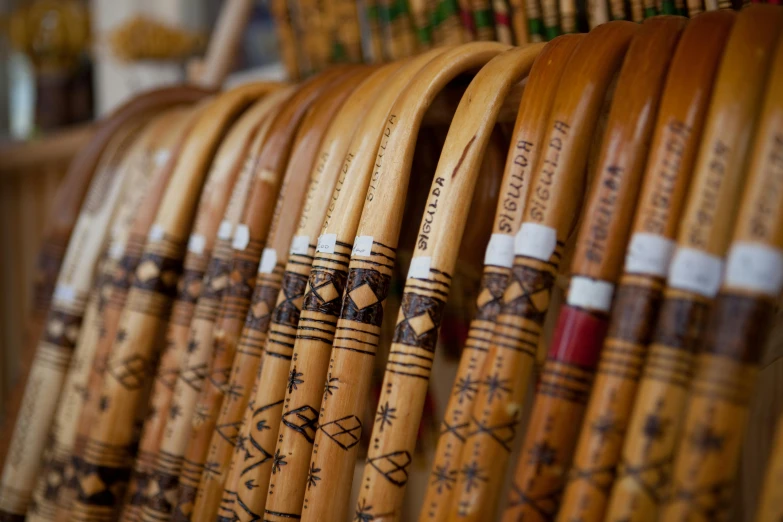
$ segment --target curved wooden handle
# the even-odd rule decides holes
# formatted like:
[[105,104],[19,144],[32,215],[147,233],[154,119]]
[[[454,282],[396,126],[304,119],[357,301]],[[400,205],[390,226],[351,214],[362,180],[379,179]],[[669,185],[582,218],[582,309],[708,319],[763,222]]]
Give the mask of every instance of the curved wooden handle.
[[737,17],[730,34],[716,79],[692,180],[678,234],[677,246],[669,269],[663,304],[659,311],[623,448],[621,472],[613,487],[607,516],[611,521],[626,517],[635,522],[658,520],[662,500],[669,491],[667,482],[650,483],[648,477],[634,472],[651,466],[663,473],[669,473],[672,460],[680,440],[688,394],[692,384],[694,356],[702,340],[710,307],[719,288],[723,262],[739,203],[750,139],[763,99],[762,91],[777,37],[780,32],[783,15],[776,7],[760,5],[744,9]]
[[589,522],[602,522],[607,508],[608,490],[602,486],[612,481],[611,471],[619,464],[624,434],[628,428],[633,402],[660,300],[669,259],[664,253],[672,248],[699,144],[713,83],[734,17],[731,12],[718,12],[703,15],[688,23],[682,35],[669,67],[634,223],[633,232],[626,254],[625,270],[615,298],[616,302],[575,453],[574,461],[557,520],[563,522],[576,518]]
[[234,64],[235,56],[253,7],[253,0],[225,0],[211,37],[209,43],[199,77],[195,79],[197,84],[209,88],[220,88]]

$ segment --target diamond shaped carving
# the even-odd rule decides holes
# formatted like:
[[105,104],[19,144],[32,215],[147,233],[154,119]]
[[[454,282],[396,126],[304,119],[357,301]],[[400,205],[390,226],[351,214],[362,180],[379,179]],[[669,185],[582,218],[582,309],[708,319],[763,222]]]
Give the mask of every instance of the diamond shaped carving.
[[268,315],[270,311],[268,306],[265,301],[260,301],[254,305],[252,311],[255,317],[262,317]]
[[158,276],[160,272],[159,268],[155,262],[151,260],[147,260],[138,266],[136,273],[137,277],[140,281],[145,282],[150,280]]
[[368,284],[363,284],[349,293],[351,299],[360,310],[379,302],[379,300]]
[[284,425],[301,434],[311,443],[314,441],[315,433],[317,427],[318,411],[309,406],[304,406],[287,412],[281,419]]
[[362,424],[359,418],[353,414],[325,424],[320,427],[323,432],[341,448],[347,450],[356,445],[360,440],[362,429]]
[[520,284],[518,281],[513,281],[507,288],[504,294],[504,298],[505,302],[510,302],[515,300],[519,298],[524,293]]
[[408,477],[408,473],[407,469],[411,462],[411,457],[408,451],[397,451],[388,454],[373,458],[368,459],[368,462],[391,483],[399,487],[403,487],[407,483]]
[[328,302],[333,300],[340,296],[334,285],[330,282],[314,290],[320,297],[324,302]]
[[411,327],[418,336],[433,329],[435,325],[428,313],[425,312],[408,320],[408,322]]
[[95,494],[106,489],[106,485],[101,479],[97,473],[92,473],[85,477],[80,480],[80,486],[82,491],[89,497],[91,497]]
[[494,299],[492,292],[488,288],[484,288],[477,298],[477,306],[482,307]]

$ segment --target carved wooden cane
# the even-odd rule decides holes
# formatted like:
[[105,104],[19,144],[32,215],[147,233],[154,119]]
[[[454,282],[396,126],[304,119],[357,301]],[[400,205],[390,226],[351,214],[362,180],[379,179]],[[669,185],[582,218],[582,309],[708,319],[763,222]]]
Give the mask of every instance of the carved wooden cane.
[[226,210],[236,183],[247,188],[247,180],[239,181],[245,157],[252,140],[265,119],[269,118],[269,113],[290,94],[284,90],[263,98],[248,109],[232,127],[218,149],[209,171],[189,241],[176,298],[172,306],[171,315],[165,336],[164,348],[154,379],[146,418],[141,435],[135,463],[121,520],[130,521],[140,520],[149,474],[156,460],[162,433],[169,410],[173,390],[188,343],[191,322],[196,303],[201,292],[202,283],[216,238],[221,218]]
[[[559,312],[558,321],[539,382],[503,520],[545,521],[554,519],[570,465],[604,338],[608,329],[616,282],[620,275],[632,217],[636,205],[658,105],[670,60],[685,22],[680,17],[657,17],[643,24],[630,44],[619,75],[595,173],[579,227],[566,302]],[[628,301],[620,300],[616,305],[627,310]]]
[[577,8],[575,0],[559,0],[560,22],[562,32],[566,34],[577,32]]
[[[190,520],[209,444],[231,369],[236,348],[250,303],[262,252],[274,214],[275,203],[296,134],[304,117],[314,102],[342,73],[345,69],[332,69],[301,86],[275,118],[254,170],[253,179],[240,223],[235,230],[229,280],[215,324],[210,364],[194,411],[192,424],[179,480],[177,503],[173,515],[174,520]],[[303,167],[309,172],[309,163]]]
[[138,410],[146,402],[148,375],[154,368],[154,363],[182,264],[186,237],[190,228],[208,165],[225,130],[251,102],[269,90],[269,84],[254,84],[233,90],[219,97],[200,116],[184,147],[152,227],[120,320],[118,332],[106,364],[107,368],[100,392],[99,414],[85,443],[83,460],[77,470],[78,494],[70,516],[75,520],[93,520],[112,519],[126,487],[132,461],[135,433],[134,422]]
[[737,18],[730,35],[717,77],[689,195],[678,235],[678,245],[668,272],[667,284],[635,402],[624,445],[619,476],[613,487],[606,520],[616,522],[620,520],[645,521],[657,520],[659,506],[668,490],[672,459],[680,434],[685,404],[693,373],[692,366],[695,348],[704,330],[707,314],[720,284],[724,256],[730,239],[731,227],[738,204],[750,134],[761,104],[762,92],[775,42],[783,20],[783,13],[774,7],[759,5],[744,9]]
[[[386,368],[381,398],[371,436],[371,444],[363,474],[355,516],[399,520],[407,477],[423,407],[440,323],[461,236],[467,219],[468,209],[464,202],[474,188],[483,156],[502,101],[514,84],[527,74],[543,45],[539,44],[508,52],[496,57],[478,73],[463,97],[453,121],[441,155],[418,236]],[[372,277],[389,276],[378,270],[367,267],[381,262],[387,246],[374,246],[396,242],[395,230],[385,230],[373,221],[375,213],[396,202],[393,188],[381,185],[370,189],[354,249],[345,300],[330,364],[334,378],[334,396],[324,420],[338,423],[348,415],[357,416],[366,403],[372,370],[373,343],[369,335],[357,335],[351,332],[381,325],[372,321],[372,296],[386,297]],[[337,465],[343,470],[354,465],[355,452],[342,452],[322,436],[311,466],[325,470]],[[402,109],[399,116],[401,126],[397,130],[404,140],[411,117]],[[404,184],[405,172],[392,162],[391,181]],[[399,103],[416,106],[409,100],[419,89],[409,88]],[[335,504],[348,499],[351,482],[343,477],[345,484],[344,499],[337,496]],[[360,251],[361,242],[369,235],[373,244]],[[334,432],[325,423],[321,429],[326,436]],[[335,482],[323,480],[323,484],[333,491]],[[318,513],[318,505],[307,506]],[[338,515],[326,520],[340,520]]]
[[116,203],[127,188],[128,170],[123,159],[148,118],[138,117],[128,122],[115,132],[102,157],[95,176],[92,181],[82,210],[76,223],[57,281],[45,326],[36,350],[0,485],[0,516],[11,520],[24,517],[34,488],[43,450],[79,333],[97,262],[104,248]]
[[[265,117],[242,161],[242,169],[219,227],[217,237],[191,322],[186,352],[175,383],[168,414],[166,418],[153,467],[149,474],[149,484],[142,509],[142,519],[146,521],[166,520],[170,516],[175,498],[183,455],[190,433],[192,416],[208,367],[212,343],[212,332],[223,294],[229,283],[232,235],[239,222],[247,199],[253,171],[271,126],[272,120],[280,109],[279,105]],[[286,100],[290,97],[290,91],[285,94]],[[171,415],[172,408],[177,413]]]
[[563,522],[576,518],[589,522],[602,522],[605,514],[608,497],[621,450],[659,305],[683,205],[698,147],[714,80],[726,40],[734,19],[733,12],[703,14],[687,24],[672,60],[657,119],[656,128],[632,235],[626,254],[626,262],[609,328],[576,450],[571,472],[557,520]]
[[[783,517],[783,505],[780,501],[783,482],[783,420],[779,420],[777,424],[775,440],[765,477],[764,484],[757,508],[756,522],[779,522]],[[779,141],[778,146],[783,142]]]
[[[296,330],[317,237],[328,208],[333,205],[332,192],[337,182],[341,190],[345,182],[344,159],[357,126],[399,65],[394,63],[376,72],[359,86],[345,103],[332,124],[317,156],[318,162],[312,171],[305,204],[291,246],[282,280],[282,288],[270,317],[268,337],[246,327],[240,344],[252,342],[254,346],[264,346],[265,361],[256,377],[253,389],[245,401],[246,411],[239,411],[241,424],[232,440],[236,448],[226,480],[218,513],[219,520],[231,520],[242,517],[245,508],[251,501],[246,498],[255,488],[265,487],[269,480],[259,484],[242,477],[267,461],[270,454],[265,452],[257,440],[256,429],[262,432],[273,429],[257,417],[273,409],[280,410],[291,357],[290,353],[291,339]],[[262,382],[264,392],[259,391]]]
[[125,161],[129,170],[128,188],[119,202],[107,242],[84,315],[84,320],[65,380],[50,432],[41,470],[39,474],[28,519],[37,521],[54,520],[60,491],[72,470],[69,466],[77,425],[88,389],[89,376],[100,336],[102,309],[110,297],[111,289],[110,281],[122,256],[136,212],[158,173],[164,168],[174,143],[170,136],[176,136],[176,131],[187,118],[187,111],[174,109],[162,114],[147,126],[143,133],[133,145]]
[[61,522],[70,520],[70,508],[77,494],[76,471],[83,459],[84,445],[92,428],[94,419],[100,411],[100,390],[103,384],[108,358],[119,327],[119,322],[136,268],[141,258],[147,237],[176,164],[183,145],[199,115],[212,100],[207,99],[194,106],[173,130],[166,140],[170,154],[161,168],[157,171],[137,212],[127,237],[116,248],[122,247],[121,258],[111,267],[112,272],[104,287],[106,298],[101,310],[97,343],[87,378],[86,392],[83,396],[79,416],[72,420],[73,426],[61,425],[63,432],[59,440],[72,440],[70,458],[66,465],[65,478],[56,498],[57,508],[56,521]]
[[[779,40],[769,67],[770,73],[748,172],[748,177],[726,264],[722,286],[713,306],[697,360],[682,434],[673,470],[671,495],[661,513],[661,520],[687,520],[697,522],[730,520],[731,506],[744,436],[747,426],[749,401],[755,388],[761,357],[772,326],[783,281],[783,193],[779,192],[783,178],[783,40]],[[778,507],[783,499],[777,498]]]
[[[503,295],[487,355],[478,378],[477,392],[470,416],[470,425],[464,430],[467,436],[459,458],[454,467],[460,469],[449,519],[482,520],[494,510],[503,478],[532,369],[543,324],[549,305],[549,297],[566,240],[574,226],[582,195],[590,136],[594,131],[608,85],[620,66],[628,44],[636,29],[632,23],[618,22],[600,26],[583,39],[568,61],[558,88],[542,142],[547,144],[538,157],[522,224],[515,240],[515,257],[510,279]],[[587,83],[595,86],[595,90],[583,89]],[[545,239],[538,242],[536,233]]]
[[609,13],[608,4],[607,0],[588,0],[588,17],[589,25],[591,30],[600,25],[610,20]]
[[561,34],[559,13],[558,8],[559,3],[558,0],[541,0],[541,5],[543,29],[543,36],[544,40],[549,41]]
[[500,42],[509,45],[514,44],[512,31],[509,6],[506,0],[492,0],[492,7],[494,20],[495,34],[495,39]]
[[[261,518],[264,512],[266,497],[273,461],[271,457],[277,440],[286,386],[288,382],[294,342],[300,315],[283,322],[275,321],[271,324],[266,351],[274,350],[276,356],[266,357],[250,402],[254,406],[246,412],[242,434],[244,448],[233,456],[232,473],[239,476],[229,480],[219,516],[228,518],[249,516]],[[347,237],[337,236],[336,231],[353,237],[356,228],[384,124],[389,117],[388,113],[399,92],[416,72],[434,56],[442,53],[444,49],[434,49],[412,59],[391,77],[375,99],[352,138],[335,190],[326,213],[322,234],[333,234],[337,241],[349,241]],[[327,256],[321,253],[315,255],[308,281],[311,286],[336,273],[337,279],[346,277],[339,255]],[[315,299],[311,310],[307,310],[307,301],[304,297],[302,315],[308,328],[319,328],[326,313],[332,310],[336,305],[327,310]],[[334,316],[325,318],[333,323],[337,320],[337,311],[332,311]],[[298,271],[308,271],[305,260],[305,265],[297,266]],[[304,287],[300,291],[306,296]]]
[[50,208],[50,215],[43,234],[42,245],[36,261],[31,316],[25,330],[25,348],[22,353],[17,380],[5,405],[5,412],[0,433],[0,463],[4,464],[8,448],[12,441],[12,436],[33,358],[44,327],[57,277],[75,224],[90,181],[94,174],[102,153],[113,136],[129,120],[145,114],[151,115],[161,110],[181,104],[191,103],[205,96],[208,91],[200,88],[179,86],[155,90],[143,94],[124,104],[100,123],[91,140],[72,160],[64,177],[60,183]]
[[[358,233],[354,227],[337,229],[337,234],[323,234],[319,240],[318,253],[331,255],[327,259],[343,270],[324,272],[313,270],[297,332],[277,445],[275,452],[265,511],[265,517],[275,520],[289,516],[300,516],[321,401],[327,376],[332,342],[342,344],[351,339],[352,332],[335,330],[344,289],[346,294],[355,282],[347,271],[351,236]],[[418,96],[409,95],[407,100],[416,100],[409,110],[414,111],[408,129],[397,134],[408,147],[406,154],[411,156],[421,119],[433,96],[457,74],[484,62],[505,47],[496,43],[463,45],[433,58],[411,81],[404,92],[418,91]],[[377,292],[373,300],[371,286],[362,289],[368,302],[363,307],[371,324],[357,327],[377,336],[366,344],[378,343],[382,303],[388,291],[390,275],[361,269],[359,278],[368,276]],[[364,205],[366,210],[374,185],[387,170],[383,158],[386,150],[395,150],[396,135],[391,129],[401,117],[401,94],[390,112],[384,133],[392,135],[381,143],[378,157]],[[385,207],[382,211],[387,221],[399,228],[397,208],[386,215]],[[366,265],[389,267],[388,262],[370,261]],[[393,249],[380,257],[393,260]],[[404,185],[398,197],[404,202]],[[365,241],[364,248],[368,253],[370,248]],[[402,175],[407,181],[407,169]]]
[[527,2],[520,0],[510,0],[509,4],[511,15],[511,26],[513,30],[513,44],[520,46],[534,41],[531,37],[535,34],[529,27],[531,22],[528,18],[528,11],[526,7]]
[[[219,506],[234,445],[228,440],[236,437],[249,398],[249,393],[256,377],[263,352],[263,342],[270,324],[270,315],[280,291],[284,266],[288,259],[284,253],[289,249],[310,178],[309,173],[318,167],[321,142],[337,112],[354,89],[365,76],[367,71],[357,71],[332,85],[316,102],[302,124],[300,132],[301,137],[294,148],[277,202],[266,246],[261,257],[255,287],[245,322],[243,337],[239,341],[214,429],[211,435],[205,462],[209,466],[201,476],[192,518],[196,522],[213,522]],[[244,337],[244,333],[252,331],[264,336],[259,342]]]
[[489,339],[499,308],[499,301],[505,289],[513,260],[513,238],[520,225],[530,185],[531,172],[538,155],[556,90],[566,61],[581,40],[581,36],[557,38],[540,52],[531,70],[519,110],[507,159],[491,237],[485,256],[484,270],[476,304],[478,309],[472,321],[441,426],[441,433],[434,455],[430,480],[419,518],[420,522],[446,519],[450,510],[458,471],[457,466],[472,406],[477,391],[478,379],[489,344]]

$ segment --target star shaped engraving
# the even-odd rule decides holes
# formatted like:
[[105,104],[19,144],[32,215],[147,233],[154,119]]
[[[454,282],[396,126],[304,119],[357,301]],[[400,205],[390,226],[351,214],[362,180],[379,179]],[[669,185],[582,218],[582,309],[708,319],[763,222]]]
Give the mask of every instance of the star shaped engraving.
[[182,413],[181,406],[178,404],[174,404],[170,407],[169,414],[170,419],[174,420],[178,418]]
[[395,414],[397,409],[390,406],[388,400],[384,405],[380,405],[378,412],[377,411],[376,416],[375,423],[380,422],[380,431],[382,434],[384,427],[388,424],[390,427],[396,418]]
[[194,353],[198,348],[199,344],[195,339],[191,339],[187,344],[187,352],[190,354]]
[[555,465],[557,456],[556,449],[549,444],[545,439],[544,441],[535,443],[528,453],[529,463],[530,464],[536,467],[536,474],[540,473],[542,467]]
[[495,372],[492,376],[488,376],[483,383],[488,388],[488,401],[490,405],[496,397],[499,398],[505,393],[510,393],[511,389],[506,386],[510,379],[501,379],[499,373]]
[[444,488],[449,491],[453,488],[452,487],[456,481],[457,470],[451,470],[446,466],[436,466],[432,473],[432,480],[431,484],[437,488],[437,493],[440,495]]
[[371,522],[375,519],[371,512],[372,508],[372,505],[367,505],[366,501],[363,498],[357,506],[354,516],[353,521],[356,522]]
[[127,331],[124,329],[120,329],[122,330],[119,330],[116,337],[116,341],[120,343],[124,342],[127,337]]
[[479,380],[472,380],[470,373],[465,377],[460,377],[455,384],[455,389],[454,393],[458,398],[458,403],[461,404],[466,400],[473,400],[478,389]]
[[311,487],[316,487],[318,481],[322,480],[317,474],[321,472],[321,468],[316,468],[312,462],[310,468],[308,472],[307,483],[307,487],[308,491]]
[[101,412],[105,412],[109,407],[110,401],[109,397],[104,395],[100,398],[99,403],[99,408]]
[[337,384],[335,384],[339,382],[339,378],[331,376],[333,375],[329,372],[325,383],[324,396],[323,400],[326,401],[329,396],[333,395],[334,391],[339,388]]
[[298,389],[298,385],[303,384],[304,380],[300,378],[303,376],[303,373],[297,371],[295,365],[291,370],[289,374],[288,385],[288,391],[290,394],[294,390]]
[[280,453],[280,449],[277,449],[273,457],[272,474],[276,474],[276,472],[280,471],[282,467],[288,464],[286,461],[286,456]]
[[488,479],[484,474],[477,461],[474,460],[470,463],[465,465],[460,472],[463,475],[465,484],[465,490],[468,494],[474,487],[478,487],[480,482],[486,482]]

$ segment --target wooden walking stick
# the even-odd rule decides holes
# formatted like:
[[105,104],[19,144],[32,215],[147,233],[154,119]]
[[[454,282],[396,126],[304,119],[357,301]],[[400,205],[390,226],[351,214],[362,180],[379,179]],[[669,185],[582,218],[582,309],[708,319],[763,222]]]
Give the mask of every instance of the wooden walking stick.
[[719,288],[724,256],[730,239],[731,229],[738,204],[749,140],[761,103],[763,84],[767,76],[772,52],[783,21],[783,13],[770,6],[753,6],[742,11],[735,22],[720,66],[690,189],[679,231],[677,247],[668,274],[667,285],[636,397],[622,453],[622,463],[611,494],[606,520],[616,522],[620,520],[645,521],[657,520],[659,507],[667,491],[673,455],[681,434],[680,430],[688,390],[691,384],[694,351],[705,327],[705,321],[713,299]]
[[124,492],[132,463],[134,436],[134,421],[138,410],[146,401],[147,375],[153,369],[160,337],[163,331],[181,268],[185,242],[208,165],[226,128],[250,103],[270,89],[269,84],[255,84],[236,89],[221,96],[202,113],[184,147],[152,227],[120,320],[118,332],[108,359],[104,381],[100,391],[99,414],[84,446],[84,457],[77,472],[78,496],[72,508],[71,518],[77,520],[93,520],[112,519]]
[[[303,122],[300,132],[302,137],[295,146],[274,211],[274,218],[258,269],[257,279],[241,338],[238,344],[222,401],[210,439],[205,462],[210,465],[201,476],[192,519],[196,521],[213,522],[221,500],[231,456],[234,450],[232,442],[237,437],[252,386],[257,375],[272,310],[280,292],[284,265],[288,259],[284,253],[288,251],[304,200],[311,171],[318,168],[321,159],[318,155],[322,141],[333,119],[366,72],[362,71],[360,75],[346,75],[342,81],[337,82],[318,99]],[[244,334],[255,335],[264,336],[258,339],[245,338]]]
[[[277,445],[275,451],[265,510],[266,519],[277,520],[290,516],[300,516],[321,401],[327,377],[332,341],[341,344],[353,334],[340,334],[335,332],[343,290],[348,294],[353,285],[359,286],[362,277],[370,278],[372,286],[367,286],[361,291],[370,302],[362,306],[370,324],[361,327],[376,337],[366,344],[377,343],[383,302],[389,289],[389,259],[393,259],[394,249],[383,248],[390,253],[379,256],[386,262],[369,262],[365,266],[382,264],[388,269],[383,273],[367,270],[360,271],[359,279],[353,280],[347,271],[352,232],[360,237],[361,226],[360,220],[358,229],[337,229],[337,235],[322,235],[317,250],[320,254],[329,254],[328,261],[342,268],[340,272],[313,270],[305,297],[292,358]],[[505,47],[496,43],[462,45],[431,59],[411,81],[392,107],[384,131],[389,137],[381,143],[364,205],[366,210],[381,178],[393,176],[402,169],[401,194],[396,195],[399,208],[380,210],[385,221],[394,227],[392,234],[397,234],[410,163],[419,125],[432,97],[459,73],[481,65]],[[386,160],[387,151],[408,156],[400,166],[394,159]],[[370,251],[372,241],[365,238],[358,248]],[[395,146],[400,138],[406,146],[403,151]],[[402,99],[410,101],[411,105],[403,108]],[[399,165],[387,173],[388,164]],[[402,129],[397,126],[400,120],[406,121]],[[407,94],[414,91],[418,96]]]
[[783,195],[777,189],[783,179],[783,40],[778,39],[767,85],[743,197],[728,256],[721,290],[712,308],[700,352],[697,357],[691,392],[687,405],[684,426],[673,468],[672,491],[661,513],[662,520],[688,520],[701,522],[730,519],[730,511],[743,441],[747,425],[749,405],[767,338],[773,324],[783,280]]
[[618,463],[647,349],[655,322],[683,205],[698,147],[715,76],[734,17],[729,11],[702,15],[687,24],[673,56],[660,106],[643,188],[626,257],[624,272],[617,290],[616,302],[575,453],[570,475],[557,520],[563,522],[576,518],[589,522],[602,522],[605,515],[608,495]]
[[[317,156],[318,160],[312,171],[304,210],[300,216],[282,278],[282,289],[270,317],[268,337],[246,326],[242,342],[264,347],[265,361],[256,377],[253,389],[245,401],[246,411],[239,411],[239,428],[230,443],[237,446],[226,480],[218,513],[219,520],[231,520],[242,515],[243,507],[251,503],[244,494],[254,489],[243,485],[243,474],[256,468],[255,464],[264,462],[264,455],[259,461],[253,454],[260,446],[253,435],[254,427],[263,432],[272,429],[256,420],[257,410],[264,412],[277,408],[278,417],[290,361],[290,341],[297,324],[317,238],[326,212],[333,203],[332,193],[336,183],[342,189],[345,182],[344,159],[358,124],[400,64],[391,64],[373,74],[352,93],[330,127]],[[280,396],[266,403],[270,395]],[[265,391],[259,396],[261,382]],[[257,485],[260,490],[266,483]]]
[[[183,454],[191,428],[191,421],[198,395],[205,377],[212,345],[212,332],[222,297],[229,283],[232,237],[246,203],[252,175],[260,150],[265,142],[273,118],[280,109],[278,104],[264,119],[242,161],[242,170],[232,190],[232,194],[218,230],[217,237],[191,321],[186,353],[175,382],[168,414],[166,418],[154,463],[148,479],[150,484],[146,492],[142,512],[142,520],[156,520],[169,518],[173,506],[171,502],[177,491],[177,483]],[[290,97],[290,90],[284,97]],[[177,413],[171,416],[172,409]]]
[[24,517],[33,491],[47,437],[79,333],[96,266],[102,252],[118,199],[127,188],[128,170],[124,158],[148,118],[136,117],[117,130],[103,154],[95,176],[92,181],[82,210],[76,223],[57,281],[45,326],[36,350],[10,448],[0,484],[0,515],[11,520]]
[[[781,494],[781,486],[783,483],[783,420],[779,420],[777,425],[774,444],[765,477],[764,484],[757,508],[756,522],[779,522],[783,517],[783,503],[780,502]],[[781,143],[779,139],[778,147]]]
[[56,497],[57,511],[56,518],[57,522],[70,520],[70,507],[77,494],[76,471],[82,462],[84,445],[92,428],[94,419],[99,414],[100,392],[105,374],[107,361],[119,327],[120,318],[136,268],[141,258],[148,234],[176,164],[179,153],[199,114],[212,100],[203,100],[186,115],[172,131],[164,142],[170,155],[157,172],[136,214],[127,237],[117,243],[118,255],[121,246],[122,250],[120,258],[115,264],[103,290],[106,297],[101,310],[97,343],[88,373],[87,382],[78,417],[71,419],[72,425],[57,426],[63,432],[54,435],[61,441],[71,440],[70,458],[67,462],[63,482]]
[[514,44],[519,46],[524,45],[533,41],[531,38],[532,32],[529,28],[530,22],[528,18],[528,12],[526,6],[527,2],[523,0],[511,0],[509,4],[511,13],[511,26],[513,30],[513,37]]
[[513,38],[509,5],[507,0],[492,0],[492,4],[495,32],[495,39],[500,42],[511,46],[514,43]]
[[191,103],[205,96],[208,91],[200,88],[179,86],[150,91],[124,104],[99,124],[89,143],[76,154],[58,188],[51,206],[49,220],[44,231],[41,249],[36,262],[31,315],[25,334],[25,348],[21,356],[19,374],[6,405],[0,436],[0,463],[4,463],[23,396],[32,361],[44,327],[57,277],[75,224],[88,188],[102,154],[115,133],[130,120],[145,114],[150,115],[175,105]]
[[[211,436],[230,372],[237,344],[250,303],[261,255],[274,214],[275,203],[298,129],[307,112],[320,95],[342,74],[343,69],[333,69],[316,77],[300,87],[274,119],[254,170],[253,179],[240,223],[235,229],[229,281],[215,323],[210,364],[193,415],[193,421],[186,447],[173,518],[177,520],[190,520]],[[310,165],[305,161],[304,167],[308,173]]]
[[[217,237],[220,220],[227,208],[235,186],[239,184],[246,190],[248,179],[240,179],[244,161],[255,134],[274,109],[289,94],[285,89],[263,98],[248,109],[232,127],[218,149],[207,176],[207,181],[203,190],[205,196],[200,203],[188,244],[176,299],[172,305],[171,318],[166,331],[164,347],[153,383],[146,420],[144,424],[126,500],[121,519],[128,521],[140,520],[142,506],[150,472],[156,460],[163,429],[169,413],[173,390],[184,356],[187,352],[190,326],[196,303],[201,292],[202,283]],[[211,198],[209,204],[205,198]]]
[[[377,346],[383,307],[389,284],[389,264],[380,265],[390,247],[379,247],[381,238],[385,244],[396,242],[395,230],[378,233],[371,223],[373,214],[367,211],[368,205],[381,214],[398,211],[390,207],[400,200],[381,200],[388,189],[382,183],[371,189],[368,195],[374,194],[363,212],[364,234],[359,233],[355,242],[342,312],[337,325],[320,416],[320,428],[316,436],[304,504],[303,520],[344,520],[347,511],[359,435],[362,429],[360,416],[369,394],[374,352],[372,347]],[[470,192],[500,106],[508,91],[527,72],[541,46],[535,46],[514,51],[497,58],[481,71],[462,98],[474,101],[473,110],[467,110],[465,101],[458,110],[451,128],[460,129],[461,135],[445,142],[453,163],[441,162],[438,172],[465,166],[465,186],[460,182],[460,189]],[[405,141],[417,134],[415,111],[421,111],[413,100],[423,96],[422,89],[440,88],[432,79],[450,56],[445,54],[427,65],[397,102],[392,113],[397,113],[402,127],[392,129]],[[404,184],[406,164],[391,164],[391,172],[378,172],[380,178]],[[447,206],[445,221],[454,226],[455,236],[460,237],[465,217],[458,213],[451,215]],[[395,151],[394,145],[403,147],[403,153],[409,154],[409,142],[395,140],[392,132],[386,150]],[[457,151],[464,143],[453,144],[460,139],[468,142],[467,134],[474,135],[461,159]],[[415,398],[410,428],[416,431],[418,425],[416,403],[422,400]],[[419,234],[419,243],[433,245],[438,239]],[[403,476],[396,485],[403,487],[405,482]],[[423,233],[432,234],[429,223]],[[375,434],[373,440],[378,441],[382,435]],[[465,47],[456,49],[453,56]]]
[[[616,282],[620,276],[625,249],[631,229],[631,219],[636,205],[658,105],[671,58],[685,22],[681,17],[658,17],[642,24],[630,45],[618,78],[595,174],[578,231],[566,303],[560,311],[558,321],[541,375],[503,520],[552,520],[556,514],[584,414],[604,338],[608,329]],[[632,302],[622,293],[616,306],[626,311]]]
[[83,406],[91,368],[100,336],[102,310],[110,296],[111,288],[109,281],[113,277],[123,253],[135,214],[158,173],[164,168],[174,144],[172,137],[187,118],[189,110],[173,109],[163,113],[147,126],[140,137],[133,145],[125,161],[128,172],[128,187],[120,201],[109,232],[109,236],[85,311],[83,323],[68,370],[50,432],[41,470],[38,477],[28,519],[37,521],[54,520],[58,499],[66,478],[66,470],[69,466],[77,425]]
[[[582,195],[590,136],[594,131],[608,85],[620,66],[629,42],[637,26],[630,23],[619,22],[606,24],[592,31],[571,54],[557,90],[542,142],[547,144],[538,157],[521,227],[515,240],[515,257],[510,279],[503,295],[487,355],[478,378],[477,390],[461,455],[454,465],[459,471],[450,519],[482,520],[494,510],[528,384],[543,323],[549,307],[549,297],[565,242],[575,224]],[[586,83],[595,86],[594,90],[583,89]]]
[[[272,457],[278,436],[282,409],[299,319],[303,315],[311,328],[319,328],[325,315],[323,306],[316,302],[313,310],[307,311],[305,296],[299,304],[298,297],[293,297],[293,302],[304,311],[282,321],[272,320],[266,347],[267,354],[250,401],[250,406],[245,414],[242,432],[239,437],[242,449],[235,453],[219,516],[227,519],[263,516],[273,461]],[[356,130],[341,166],[341,172],[327,209],[323,227],[308,224],[308,233],[334,234],[335,241],[350,240],[335,233],[342,230],[348,236],[354,235],[382,132],[391,107],[398,94],[419,69],[433,57],[444,51],[436,48],[410,60],[388,80],[375,99]],[[339,256],[327,257],[323,254],[315,254],[311,272],[306,259],[298,266],[293,258],[289,262],[303,278],[308,277],[310,286],[327,278],[344,280],[346,274]],[[299,281],[296,291],[306,295],[303,281]],[[336,323],[338,311],[333,311],[334,316],[326,319]]]
[[588,15],[589,25],[591,30],[600,25],[609,21],[609,12],[607,0],[588,0]]
[[559,0],[560,22],[561,29],[564,34],[567,34],[577,32],[577,8],[575,0]]
[[465,32],[466,30],[462,23],[459,4],[457,0],[439,0],[437,10],[438,24],[435,30],[435,45],[456,45],[468,41]]
[[582,36],[557,38],[542,50],[532,68],[519,109],[508,155],[498,203],[496,208],[492,234],[485,256],[485,264],[477,301],[477,312],[471,323],[455,379],[441,426],[441,433],[434,455],[430,480],[419,518],[420,522],[445,520],[450,510],[458,471],[457,466],[463,443],[471,409],[477,391],[478,379],[489,344],[489,336],[499,309],[499,301],[505,289],[513,260],[513,240],[521,221],[530,185],[531,172],[538,156],[555,93],[567,59],[577,46]]

